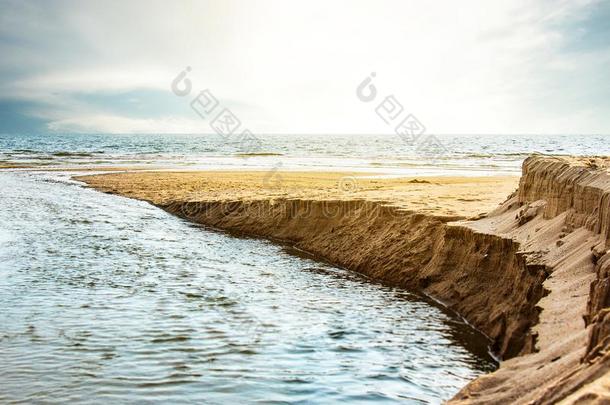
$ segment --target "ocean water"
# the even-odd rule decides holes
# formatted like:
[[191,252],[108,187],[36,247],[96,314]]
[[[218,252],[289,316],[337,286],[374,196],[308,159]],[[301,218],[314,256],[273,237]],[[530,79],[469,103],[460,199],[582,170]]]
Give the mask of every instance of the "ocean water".
[[427,300],[403,290],[372,283],[354,273],[316,261],[271,242],[230,236],[189,223],[143,202],[97,192],[69,179],[72,174],[57,172],[0,171],[0,336],[0,403],[323,403],[439,403],[453,395],[472,378],[497,367],[487,350],[490,342],[455,316]]
[[131,165],[155,167],[205,169],[248,169],[264,170],[275,167],[285,170],[347,170],[402,175],[450,174],[467,175],[518,174],[523,159],[533,153],[553,155],[610,155],[610,135],[443,135],[428,139],[423,136],[415,142],[395,135],[258,135],[248,141],[238,136],[223,137],[215,134],[203,135],[160,135],[156,134],[124,135],[98,134],[94,135],[62,134],[43,135],[1,134],[0,139],[0,161],[51,166],[55,167],[105,165]]

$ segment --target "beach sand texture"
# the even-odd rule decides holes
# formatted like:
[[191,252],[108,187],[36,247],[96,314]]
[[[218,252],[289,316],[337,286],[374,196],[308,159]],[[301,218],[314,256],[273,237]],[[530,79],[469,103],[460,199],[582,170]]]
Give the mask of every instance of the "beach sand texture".
[[517,188],[518,180],[517,176],[392,178],[341,172],[285,172],[273,171],[204,171],[123,173],[117,176],[109,174],[76,178],[102,191],[148,201],[156,205],[161,205],[177,201],[243,201],[293,199],[320,200],[364,200],[374,202],[385,202],[407,209],[440,216],[468,217],[487,212],[495,207]]

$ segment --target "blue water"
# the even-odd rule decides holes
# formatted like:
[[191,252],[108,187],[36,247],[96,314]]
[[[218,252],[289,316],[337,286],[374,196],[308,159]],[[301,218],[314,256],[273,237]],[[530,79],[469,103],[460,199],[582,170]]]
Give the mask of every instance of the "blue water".
[[438,403],[452,396],[471,379],[497,367],[487,351],[489,342],[459,319],[427,301],[404,290],[371,283],[356,274],[291,253],[285,248],[263,240],[236,238],[189,223],[141,201],[96,192],[70,180],[69,173],[0,172],[0,334],[0,403],[201,403],[214,404],[253,403],[388,403],[407,400],[411,403]]
[[518,174],[522,160],[532,153],[556,155],[568,154],[585,155],[610,155],[610,135],[515,135],[437,136],[442,149],[437,153],[429,154],[395,135],[258,135],[259,145],[254,149],[235,138],[224,138],[217,135],[167,135],[151,134],[127,135],[93,134],[82,135],[74,134],[18,135],[2,134],[0,138],[0,161],[53,166],[96,165],[136,165],[172,167],[213,168],[268,168],[280,165],[284,169],[346,169],[366,171],[383,171],[391,173],[425,174],[432,170],[433,174],[458,171],[462,174],[474,171],[495,174]]

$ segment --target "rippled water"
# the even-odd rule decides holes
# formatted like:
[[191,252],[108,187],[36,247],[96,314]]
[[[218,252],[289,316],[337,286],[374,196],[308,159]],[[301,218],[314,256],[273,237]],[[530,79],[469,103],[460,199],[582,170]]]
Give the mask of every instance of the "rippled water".
[[[610,135],[581,135],[577,134],[545,135],[436,135],[442,148],[431,156],[423,152],[417,145],[405,142],[398,135],[258,135],[260,149],[254,150],[245,149],[242,143],[213,134],[201,135],[173,135],[147,134],[127,135],[105,134],[0,134],[0,161],[28,164],[57,166],[78,165],[146,165],[199,168],[268,168],[280,165],[285,169],[329,169],[371,171],[382,171],[394,174],[422,175],[431,174],[498,174],[519,174],[522,160],[532,153],[552,154],[610,155]],[[243,152],[258,152],[253,155]]]
[[246,403],[257,402],[272,403],[382,402],[405,399],[437,403],[452,396],[467,381],[496,366],[486,352],[487,341],[447,312],[405,291],[370,283],[347,271],[288,253],[285,248],[262,240],[236,238],[187,223],[145,203],[96,192],[69,181],[65,174],[0,173],[0,402],[47,402]]

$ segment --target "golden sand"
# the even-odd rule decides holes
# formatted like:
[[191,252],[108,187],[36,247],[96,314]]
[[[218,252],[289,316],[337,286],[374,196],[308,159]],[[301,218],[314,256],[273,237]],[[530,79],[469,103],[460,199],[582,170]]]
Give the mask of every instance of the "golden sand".
[[163,204],[173,200],[191,201],[259,200],[263,199],[302,198],[313,200],[353,200],[384,201],[412,210],[436,215],[468,217],[487,212],[495,207],[517,188],[519,178],[515,176],[507,177],[494,176],[482,177],[425,177],[395,178],[363,176],[357,173],[332,172],[192,171],[179,172],[143,172],[88,176],[77,178],[100,190],[149,201],[155,204]]

